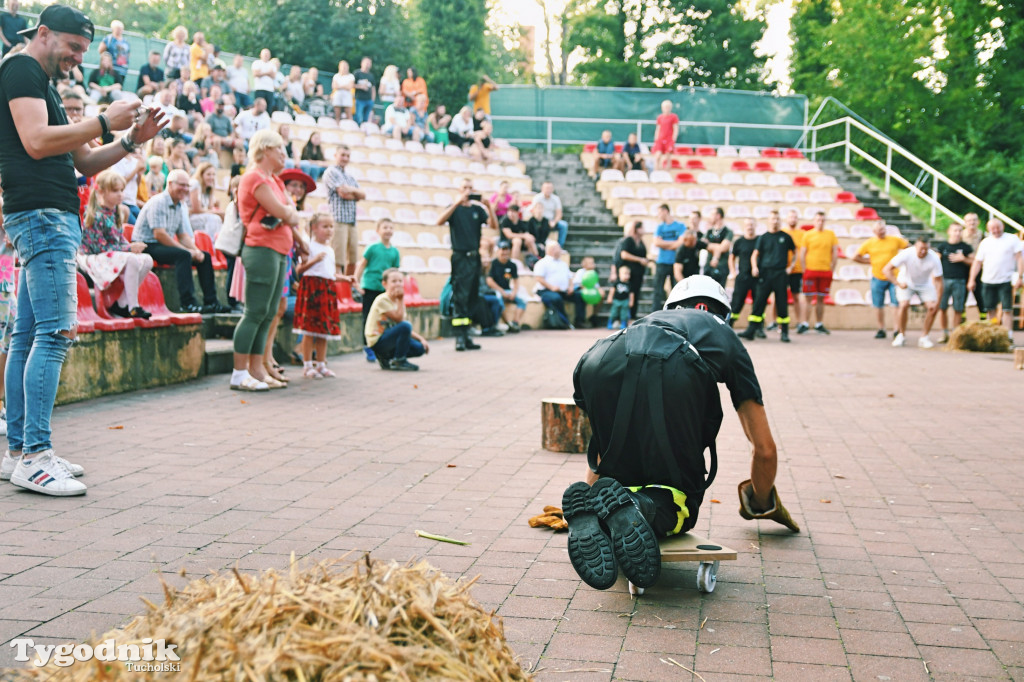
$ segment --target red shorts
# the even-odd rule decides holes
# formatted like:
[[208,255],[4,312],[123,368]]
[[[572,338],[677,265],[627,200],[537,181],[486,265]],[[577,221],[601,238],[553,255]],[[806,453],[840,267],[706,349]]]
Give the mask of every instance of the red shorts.
[[807,270],[803,276],[803,293],[806,295],[815,295],[826,296],[830,294],[830,288],[833,277],[832,271],[819,271]]
[[651,149],[651,153],[663,153],[670,154],[674,152],[675,145],[673,141],[669,139],[660,139],[655,141],[655,142]]

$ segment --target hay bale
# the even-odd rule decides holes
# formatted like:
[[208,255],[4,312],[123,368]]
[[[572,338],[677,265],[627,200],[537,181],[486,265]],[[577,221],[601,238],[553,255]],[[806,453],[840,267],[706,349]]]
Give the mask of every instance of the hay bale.
[[423,561],[402,565],[373,560],[366,554],[364,560],[345,565],[321,562],[301,567],[293,560],[290,570],[281,574],[271,568],[255,578],[230,571],[192,582],[179,592],[165,584],[166,602],[158,607],[148,602],[149,612],[136,618],[122,630],[113,630],[89,642],[92,647],[111,637],[121,644],[152,637],[177,645],[181,672],[128,672],[124,663],[91,661],[61,668],[52,665],[27,671],[23,679],[63,682],[150,680],[161,677],[178,681],[309,680],[342,682],[368,680],[529,680],[505,642],[501,621],[470,598],[469,589],[474,581],[453,582]]
[[1005,353],[1010,351],[1012,345],[1006,330],[1000,325],[983,322],[969,322],[958,327],[951,333],[947,348],[954,350],[963,350],[979,352],[990,352]]

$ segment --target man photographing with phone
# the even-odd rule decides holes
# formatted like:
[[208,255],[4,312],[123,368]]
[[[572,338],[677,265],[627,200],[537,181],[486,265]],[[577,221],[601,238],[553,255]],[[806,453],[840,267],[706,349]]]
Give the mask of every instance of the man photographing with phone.
[[[94,37],[94,25],[79,9],[51,4],[42,10],[36,27],[18,32],[31,41],[22,53],[7,57],[0,65],[0,169],[5,199],[5,229],[21,260],[17,315],[6,370],[9,449],[0,465],[0,480],[10,479],[17,486],[51,496],[83,495],[87,486],[75,480],[84,470],[53,453],[50,419],[64,359],[77,334],[75,259],[82,239],[76,169],[84,176],[94,175],[116,163],[159,132],[165,122],[159,111],[142,119],[141,100],[131,95],[115,101],[100,115],[71,123],[53,81],[67,76],[80,65]],[[128,131],[110,144],[92,148],[91,141],[117,131]]]
[[452,305],[453,309],[451,324],[456,335],[456,351],[480,349],[479,345],[469,339],[469,330],[472,323],[472,315],[477,303],[481,269],[480,246],[482,225],[486,223],[497,232],[498,226],[495,214],[489,202],[473,189],[471,180],[467,178],[462,181],[461,193],[457,200],[443,212],[437,221],[439,226],[449,224],[452,248],[451,265]]

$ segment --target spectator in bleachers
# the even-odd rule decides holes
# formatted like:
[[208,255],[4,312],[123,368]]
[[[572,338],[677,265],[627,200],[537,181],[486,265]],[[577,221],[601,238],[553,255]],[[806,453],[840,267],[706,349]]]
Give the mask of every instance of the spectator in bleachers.
[[355,83],[355,113],[354,120],[358,125],[370,121],[373,113],[373,106],[377,96],[377,81],[371,70],[373,61],[365,55],[361,61],[360,69],[354,73]]
[[950,328],[947,312],[951,298],[953,307],[952,328],[958,327],[962,322],[966,306],[967,288],[970,267],[974,261],[973,248],[962,239],[963,225],[956,223],[949,225],[947,241],[936,245],[934,250],[939,253],[943,274],[942,294],[939,300],[939,313],[943,334],[940,343],[948,343]]
[[502,304],[501,320],[511,333],[518,333],[521,329],[521,322],[526,309],[526,302],[518,294],[518,267],[512,260],[512,245],[509,241],[503,240],[498,243],[498,256],[491,262],[487,278],[487,285],[495,292]]
[[408,67],[406,77],[402,82],[401,91],[406,100],[407,106],[414,106],[418,95],[423,95],[426,100],[426,104],[429,104],[428,88],[426,83],[422,76],[419,76],[417,70],[413,67]]
[[275,78],[277,74],[277,67],[272,61],[270,49],[264,48],[260,51],[259,59],[254,61],[251,66],[251,70],[253,78],[254,98],[254,103],[260,99],[264,100],[266,107],[270,107],[275,97]]
[[190,124],[202,117],[203,113],[200,98],[199,86],[194,81],[187,81],[183,84],[181,94],[178,95],[175,101],[175,106],[187,116]]
[[3,44],[0,57],[5,56],[15,46],[23,45],[26,41],[25,36],[19,34],[19,32],[28,28],[27,22],[24,17],[19,15],[20,4],[19,0],[9,0],[8,5],[7,12],[0,14],[0,38]]
[[[495,290],[489,285],[488,280],[491,264],[495,259],[491,257],[491,249],[485,249],[482,244],[481,251],[481,269],[478,279],[478,309],[473,321],[480,325],[481,336],[490,337],[499,337],[509,330],[508,325],[502,322],[502,314],[504,307],[504,302]],[[496,243],[493,248],[497,250]]]
[[166,176],[163,172],[163,157],[156,155],[147,156],[147,172],[144,178],[148,194],[152,198],[164,190],[166,180]]
[[[596,272],[596,264],[593,256],[584,256],[581,260],[581,266],[573,275],[570,294],[574,305],[574,325],[580,329],[586,326],[597,327],[597,317],[601,304],[600,300],[593,305],[594,311],[588,320],[587,313],[587,304],[582,295],[584,277],[591,271]],[[604,292],[602,287],[596,285],[596,289],[603,300]]]
[[645,170],[644,154],[646,154],[646,150],[638,140],[636,133],[630,133],[618,157],[618,162],[617,167],[624,173],[628,170]]
[[500,220],[506,215],[508,208],[513,202],[514,198],[509,191],[509,182],[504,180],[500,182],[497,190],[490,199],[490,203],[494,208],[496,217]]
[[666,169],[670,167],[679,131],[679,117],[672,111],[673,105],[670,100],[664,100],[661,105],[661,113],[656,120],[655,142],[651,150],[656,156],[655,168]]
[[104,292],[120,278],[123,283],[123,292],[108,312],[119,317],[148,319],[152,316],[139,305],[138,294],[139,287],[153,267],[153,258],[143,252],[146,245],[138,241],[130,243],[124,236],[122,228],[129,213],[122,203],[125,184],[123,178],[114,170],[105,170],[98,175],[83,218],[82,240],[77,259],[79,268],[89,275],[95,287]]
[[757,285],[757,279],[752,273],[751,257],[756,248],[757,239],[755,222],[752,218],[744,221],[743,235],[734,241],[729,257],[729,268],[734,284],[729,323],[730,327],[734,326],[745,303],[747,296],[755,297]]
[[257,132],[270,129],[271,125],[271,118],[267,111],[268,101],[261,95],[256,97],[252,108],[245,110],[238,114],[234,122],[236,131],[247,147],[250,140]]
[[428,121],[427,98],[424,94],[417,94],[415,100],[413,107],[409,109],[410,114],[412,118],[412,124],[421,141],[425,143],[434,142],[434,137],[429,128]]
[[332,78],[332,103],[335,120],[339,121],[350,117],[353,104],[353,90],[355,83],[355,76],[350,71],[349,63],[344,59],[338,62],[338,71]]
[[620,329],[624,329],[628,326],[631,320],[630,310],[635,301],[629,284],[630,270],[629,265],[622,265],[618,271],[617,281],[609,289],[606,301],[610,306],[607,329],[614,329],[617,321]]
[[[796,252],[796,247],[791,237],[781,231],[777,211],[769,223],[769,230],[757,238],[751,258],[751,274],[758,282],[747,329],[738,336],[748,340],[761,337],[758,333],[763,327],[764,315],[769,297],[774,294],[775,302],[776,320],[781,329],[780,341],[790,343],[789,331],[790,317],[788,311],[788,286],[787,275],[792,269],[792,258]],[[752,228],[753,220],[748,221]]]
[[114,70],[119,74],[123,82],[128,74],[128,67],[131,47],[129,42],[124,37],[124,24],[118,20],[113,20],[110,26],[112,32],[102,39],[97,47],[98,53],[102,54],[106,52],[110,53],[112,57]]
[[[270,61],[275,70],[274,79],[274,92],[273,105],[268,101],[268,106],[271,111],[281,111],[285,109],[285,104],[284,89],[287,82],[287,78],[282,69],[281,60],[277,57],[273,57]],[[295,112],[290,112],[293,116]]]
[[[536,239],[531,231],[529,222],[521,219],[519,205],[512,204],[507,207],[505,216],[499,224],[502,240],[509,242],[512,258],[520,261],[523,248],[533,257],[533,263],[540,257],[537,247]],[[492,198],[492,206],[495,199]],[[539,220],[543,220],[542,215]]]
[[175,103],[180,95],[184,92],[184,87],[186,83],[191,82],[189,66],[187,64],[180,68],[176,77],[168,77],[167,88],[171,90],[173,94]]
[[397,65],[388,65],[385,69],[381,77],[378,87],[378,95],[381,102],[389,105],[399,99],[401,94],[401,83],[399,78]]
[[170,84],[165,84],[168,86],[163,89],[158,91],[151,103],[151,107],[160,110],[169,121],[175,114],[184,114],[175,105],[175,94]]
[[[213,65],[208,76],[201,81],[201,93],[204,95],[211,93],[212,88],[217,87],[219,88],[221,96],[232,94],[231,86],[226,76],[226,70],[223,64],[218,63]],[[215,98],[215,101],[221,101],[220,98]]]
[[233,162],[231,168],[231,177],[234,178],[240,176],[245,172],[247,163],[246,149],[241,143],[232,150]]
[[568,328],[572,328],[564,302],[572,299],[572,274],[568,265],[561,260],[562,251],[557,242],[552,242],[546,246],[546,255],[534,266],[533,271],[535,279],[535,292],[541,299],[546,308],[554,311]]
[[282,93],[286,103],[290,104],[292,111],[301,110],[305,97],[305,91],[302,79],[302,74],[301,67],[297,65],[292,65],[284,82]]
[[559,197],[553,193],[553,185],[549,180],[542,183],[541,193],[534,197],[533,201],[539,203],[543,206],[543,214],[552,228],[557,231],[559,247],[564,247],[568,229],[568,224],[563,218],[563,208],[562,203]]
[[672,219],[670,207],[666,204],[661,204],[658,208],[658,215],[659,223],[655,231],[653,244],[659,249],[656,259],[652,312],[662,309],[666,295],[665,280],[670,280],[669,290],[676,285],[677,280],[674,273],[674,265],[676,257],[676,250],[683,244],[683,235],[686,231],[686,226]]
[[331,243],[333,228],[333,220],[329,214],[317,211],[310,220],[310,234],[309,255],[301,259],[296,268],[296,272],[301,278],[296,299],[293,332],[302,336],[301,347],[304,377],[311,379],[333,378],[337,375],[326,366],[327,340],[341,338],[338,299],[335,284],[336,271]]
[[212,46],[208,45],[206,42],[204,33],[198,31],[193,34],[193,42],[190,47],[190,56],[189,67],[191,79],[198,84],[210,75],[210,67],[213,61]]
[[205,119],[211,130],[210,144],[211,148],[217,151],[221,149],[232,149],[240,143],[240,138],[235,134],[234,125],[230,117],[225,114],[225,103],[217,102],[213,111]]
[[[371,244],[365,249],[362,257],[355,269],[354,279],[357,292],[361,295],[363,327],[365,328],[367,319],[374,300],[384,293],[383,282],[383,272],[389,269],[398,268],[401,258],[399,249],[391,244],[394,228],[392,220],[385,218],[378,221],[376,228],[379,241]],[[373,363],[376,359],[364,333],[363,339],[364,351],[367,361]]]
[[632,299],[630,307],[630,318],[636,319],[638,310],[640,293],[642,289],[644,277],[650,262],[647,258],[647,251],[643,239],[644,228],[642,221],[635,221],[627,227],[627,234],[616,243],[613,257],[614,277],[611,281],[616,281],[622,266],[628,266],[630,273],[629,282]]
[[294,230],[301,220],[280,176],[285,169],[286,158],[281,137],[271,130],[261,130],[251,138],[249,150],[250,170],[243,175],[238,194],[239,214],[245,222],[246,234],[242,257],[245,273],[245,312],[234,333],[234,359],[231,386],[233,390],[264,391],[270,388],[284,388],[286,384],[270,375],[264,363],[269,328],[276,315],[287,282],[288,256],[294,245]]
[[472,114],[471,110],[467,107],[463,107],[456,116],[452,119],[447,128],[449,143],[463,149],[475,143],[474,133],[475,131]]
[[161,55],[159,51],[154,50],[149,53],[147,64],[143,65],[139,70],[137,89],[137,95],[141,97],[148,95],[155,95],[161,88],[165,79],[164,71],[159,67]]
[[310,100],[316,98],[324,98],[325,95],[323,87],[319,80],[319,70],[315,67],[310,67],[302,76],[303,89],[305,97],[304,108],[309,111]]
[[357,257],[358,234],[356,228],[356,202],[365,199],[365,192],[360,189],[358,182],[346,169],[351,153],[348,145],[337,145],[335,152],[335,163],[324,172],[323,179],[328,195],[328,201],[335,224],[334,246],[336,263],[344,274],[350,276],[354,273]]
[[169,151],[164,163],[170,172],[177,169],[183,170],[187,174],[191,174],[193,170],[193,166],[186,152],[187,145],[184,139],[179,137],[168,139]]
[[125,186],[123,190],[122,203],[129,211],[127,223],[134,224],[140,210],[139,203],[139,188],[145,169],[145,163],[141,149],[136,149],[112,166],[111,169],[119,174],[125,182]]
[[492,158],[492,154],[490,150],[493,143],[493,127],[489,119],[482,122],[480,130],[474,132],[474,144],[469,147],[469,153],[471,157],[483,163],[489,162]]
[[[963,219],[964,229],[963,240],[970,245],[976,254],[981,242],[985,235],[980,228],[980,223],[978,215],[972,212],[964,215]],[[988,318],[988,310],[986,306],[986,298],[984,294],[984,283],[980,280],[976,280],[974,293],[979,314],[979,319],[985,322]]]
[[238,53],[233,59],[232,65],[226,69],[227,78],[237,106],[240,110],[249,108],[252,104],[252,100],[250,93],[249,70],[244,67],[244,57]]
[[215,195],[216,175],[216,169],[210,162],[204,162],[197,165],[190,184],[189,202],[189,220],[193,230],[200,230],[207,233],[211,237],[211,241],[215,241],[223,224],[224,211]]
[[186,42],[188,36],[187,29],[183,26],[179,26],[172,30],[171,41],[165,47],[163,54],[163,59],[166,70],[167,79],[174,79],[179,78],[182,69],[187,69],[190,61],[190,47]]
[[[181,309],[187,312],[217,313],[227,312],[227,308],[218,304],[211,256],[196,247],[190,222],[188,217],[187,198],[190,184],[188,174],[182,170],[173,170],[168,174],[167,189],[153,197],[143,206],[134,227],[133,240],[146,243],[144,252],[152,257],[156,263],[174,266]],[[198,274],[204,302],[201,307],[196,299],[192,275],[193,265]]]
[[599,176],[602,170],[607,169],[618,168],[617,162],[618,158],[615,149],[615,144],[612,138],[612,131],[607,129],[602,132],[600,140],[597,142],[596,153],[593,168],[594,174]]
[[212,114],[216,107],[217,103],[223,103],[224,99],[223,92],[219,86],[215,85],[206,92],[205,97],[201,92],[199,102],[202,114],[204,118]]
[[318,131],[314,131],[310,136],[307,142],[302,148],[300,155],[300,159],[299,168],[312,177],[316,181],[322,176],[330,164],[326,161],[325,152],[321,143],[321,136]]
[[[1013,340],[1013,309],[1014,289],[1024,283],[1024,242],[1012,235],[1006,234],[1003,222],[993,218],[987,222],[988,236],[981,240],[969,273],[968,290],[976,291],[979,280],[984,285],[983,289],[986,309],[994,316],[998,306],[1001,306],[1001,322],[1008,331],[1011,344]],[[1012,281],[1016,276],[1017,284]]]
[[707,244],[706,249],[708,251],[707,258],[702,274],[712,277],[724,287],[728,277],[728,256],[734,236],[733,231],[724,224],[724,212],[721,207],[716,207],[712,212],[710,229],[702,237]]
[[434,141],[443,145],[447,145],[449,141],[448,127],[452,120],[451,116],[446,113],[446,107],[442,104],[437,106],[433,112],[427,117],[428,127],[428,131],[432,136]]
[[825,214],[819,210],[814,217],[814,229],[805,233],[800,251],[801,266],[804,272],[803,291],[808,300],[804,316],[798,327],[798,333],[803,334],[809,330],[808,320],[810,307],[814,302],[816,319],[815,331],[826,335],[830,333],[823,323],[825,299],[830,293],[831,284],[838,257],[838,239],[833,231],[825,229]]
[[497,85],[488,75],[483,74],[478,82],[469,88],[468,99],[471,104],[473,111],[483,110],[483,112],[489,116],[491,112],[490,97],[491,93],[499,88]]
[[404,97],[398,97],[387,106],[384,115],[384,120],[381,130],[382,134],[392,137],[397,140],[406,140],[410,139],[418,141],[421,132],[412,126],[412,117],[405,105]]
[[113,69],[113,59],[109,52],[100,54],[98,68],[91,73],[88,80],[89,90],[89,96],[98,103],[109,103],[120,97],[124,78]]
[[876,310],[878,329],[874,338],[886,339],[886,328],[884,314],[886,294],[888,294],[893,311],[893,320],[894,336],[899,327],[896,284],[888,279],[884,271],[885,266],[902,250],[910,246],[908,242],[901,237],[887,235],[884,220],[877,220],[874,226],[874,236],[861,244],[853,258],[856,263],[870,264],[872,273],[870,288],[872,305]]
[[942,268],[938,254],[930,250],[928,236],[922,234],[916,240],[914,245],[900,251],[884,266],[883,271],[888,280],[896,285],[899,304],[899,317],[896,335],[892,345],[897,348],[905,345],[905,336],[911,299],[916,295],[926,307],[926,314],[923,322],[922,335],[917,342],[920,348],[931,348],[935,345],[930,338],[930,330],[937,311],[937,302],[943,291]]
[[677,281],[681,281],[686,278],[700,273],[700,252],[707,249],[708,244],[696,231],[689,229],[683,234],[682,243],[676,251],[675,262],[673,266],[674,275]]
[[[536,253],[530,253],[535,258],[540,258],[544,257],[547,240],[551,232],[551,224],[544,215],[544,206],[535,199],[530,206],[531,217],[528,222],[529,234],[533,235],[533,242],[535,247]],[[528,246],[528,242],[524,236],[524,245]],[[530,262],[526,263],[532,267]]]
[[382,283],[386,294],[376,297],[370,311],[364,329],[365,336],[379,363],[383,369],[399,371],[415,371],[420,368],[407,360],[411,357],[419,357],[429,352],[429,342],[414,330],[407,317],[404,299],[404,274],[396,268],[389,268],[383,272]]

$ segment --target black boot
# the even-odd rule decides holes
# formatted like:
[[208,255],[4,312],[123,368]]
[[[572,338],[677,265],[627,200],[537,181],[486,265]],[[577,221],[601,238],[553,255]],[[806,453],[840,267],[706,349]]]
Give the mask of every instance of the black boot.
[[761,322],[755,322],[751,321],[748,326],[747,329],[742,332],[738,333],[738,336],[744,339],[753,341],[756,337],[757,332],[761,330]]
[[736,318],[730,316],[730,317],[727,322],[728,326],[733,329],[736,319]]
[[458,351],[466,351],[466,344],[467,336],[464,334],[460,334],[456,337],[455,350]]
[[789,330],[789,323],[784,323],[779,326],[781,326],[781,336],[780,340],[785,343],[790,343]]

